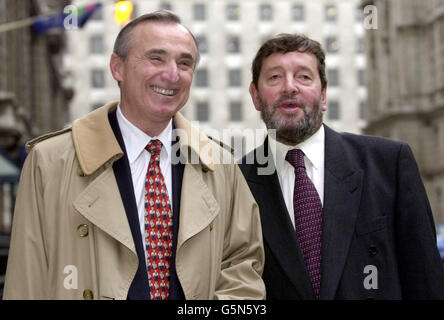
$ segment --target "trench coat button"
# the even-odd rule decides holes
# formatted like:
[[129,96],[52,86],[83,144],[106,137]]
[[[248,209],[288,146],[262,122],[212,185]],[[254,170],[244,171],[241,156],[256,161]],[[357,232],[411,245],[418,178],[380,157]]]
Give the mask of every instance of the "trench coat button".
[[210,223],[209,228],[210,231],[212,231],[214,227],[213,223]]
[[206,166],[202,166],[202,171],[204,172],[208,172],[209,170],[210,169]]
[[378,253],[378,250],[376,246],[375,245],[371,245],[369,248],[369,253],[374,256],[375,255]]
[[84,224],[82,224],[77,227],[77,232],[79,236],[83,238],[84,237],[88,236],[89,232],[89,230],[88,225]]
[[77,168],[77,173],[80,177],[84,177],[85,175],[83,171],[80,166]]
[[93,300],[94,296],[93,298],[93,292],[89,289],[85,289],[83,292],[83,296],[84,300]]

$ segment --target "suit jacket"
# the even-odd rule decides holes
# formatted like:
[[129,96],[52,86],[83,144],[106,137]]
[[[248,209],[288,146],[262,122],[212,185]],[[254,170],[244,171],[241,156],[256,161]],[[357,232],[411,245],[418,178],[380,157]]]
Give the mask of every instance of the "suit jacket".
[[[444,299],[444,269],[438,253],[433,218],[425,190],[411,150],[407,144],[379,137],[337,133],[325,126],[325,162],[321,277],[320,299]],[[243,158],[240,167],[260,208],[266,259],[263,276],[269,299],[314,299],[314,294],[295,232],[285,205],[276,171],[272,174],[264,175],[257,172],[274,161],[268,150],[268,140],[264,144]],[[265,156],[269,162],[257,161]]]

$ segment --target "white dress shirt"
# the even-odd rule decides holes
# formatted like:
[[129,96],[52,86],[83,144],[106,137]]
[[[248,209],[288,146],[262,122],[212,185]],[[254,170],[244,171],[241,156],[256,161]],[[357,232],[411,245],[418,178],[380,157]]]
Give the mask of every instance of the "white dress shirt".
[[294,183],[295,179],[294,167],[287,161],[285,159],[287,152],[292,149],[301,149],[304,153],[304,161],[308,177],[311,179],[319,195],[322,204],[323,206],[324,190],[324,171],[325,137],[324,126],[322,125],[318,131],[309,138],[296,146],[292,146],[281,143],[269,135],[269,147],[272,152],[284,200],[293,225],[294,227],[295,225],[293,202]]
[[116,114],[118,123],[124,142],[130,167],[135,196],[138,212],[139,221],[142,238],[145,244],[145,239],[144,235],[145,229],[145,224],[144,220],[145,212],[144,202],[145,192],[145,183],[147,171],[151,155],[145,148],[151,139],[159,139],[163,144],[160,155],[160,165],[161,171],[164,177],[170,200],[171,210],[173,205],[172,198],[172,179],[171,156],[172,119],[165,129],[157,137],[151,137],[135,126],[123,115],[119,103]]

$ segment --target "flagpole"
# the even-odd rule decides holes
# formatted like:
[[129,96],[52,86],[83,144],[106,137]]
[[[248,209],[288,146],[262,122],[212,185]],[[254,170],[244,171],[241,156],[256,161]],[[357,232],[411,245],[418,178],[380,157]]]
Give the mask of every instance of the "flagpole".
[[12,22],[0,25],[0,33],[5,32],[12,30],[13,30],[26,27],[31,25],[35,17],[32,17]]
[[50,16],[57,13],[59,11],[53,11],[40,15],[26,18],[26,19],[19,20],[3,24],[0,25],[0,33],[9,31],[30,26],[36,18],[42,18]]

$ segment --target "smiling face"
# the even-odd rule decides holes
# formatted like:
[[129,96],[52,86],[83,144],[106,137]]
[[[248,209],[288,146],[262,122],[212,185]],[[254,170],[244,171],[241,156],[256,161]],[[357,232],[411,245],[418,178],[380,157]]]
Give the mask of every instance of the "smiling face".
[[188,99],[197,57],[197,49],[190,33],[181,24],[149,21],[138,25],[131,31],[130,49],[125,60],[114,53],[111,58],[110,66],[114,79],[120,82],[121,96],[121,109],[126,118],[136,126],[151,136],[158,135],[166,126],[175,113],[183,107]]
[[287,53],[274,53],[264,59],[258,81],[258,87],[251,83],[250,92],[256,109],[261,112],[261,116],[268,129],[276,129],[276,139],[286,144],[295,145],[305,140],[318,130],[322,123],[322,112],[326,110],[326,88],[322,89],[316,58],[313,54],[292,51]]

